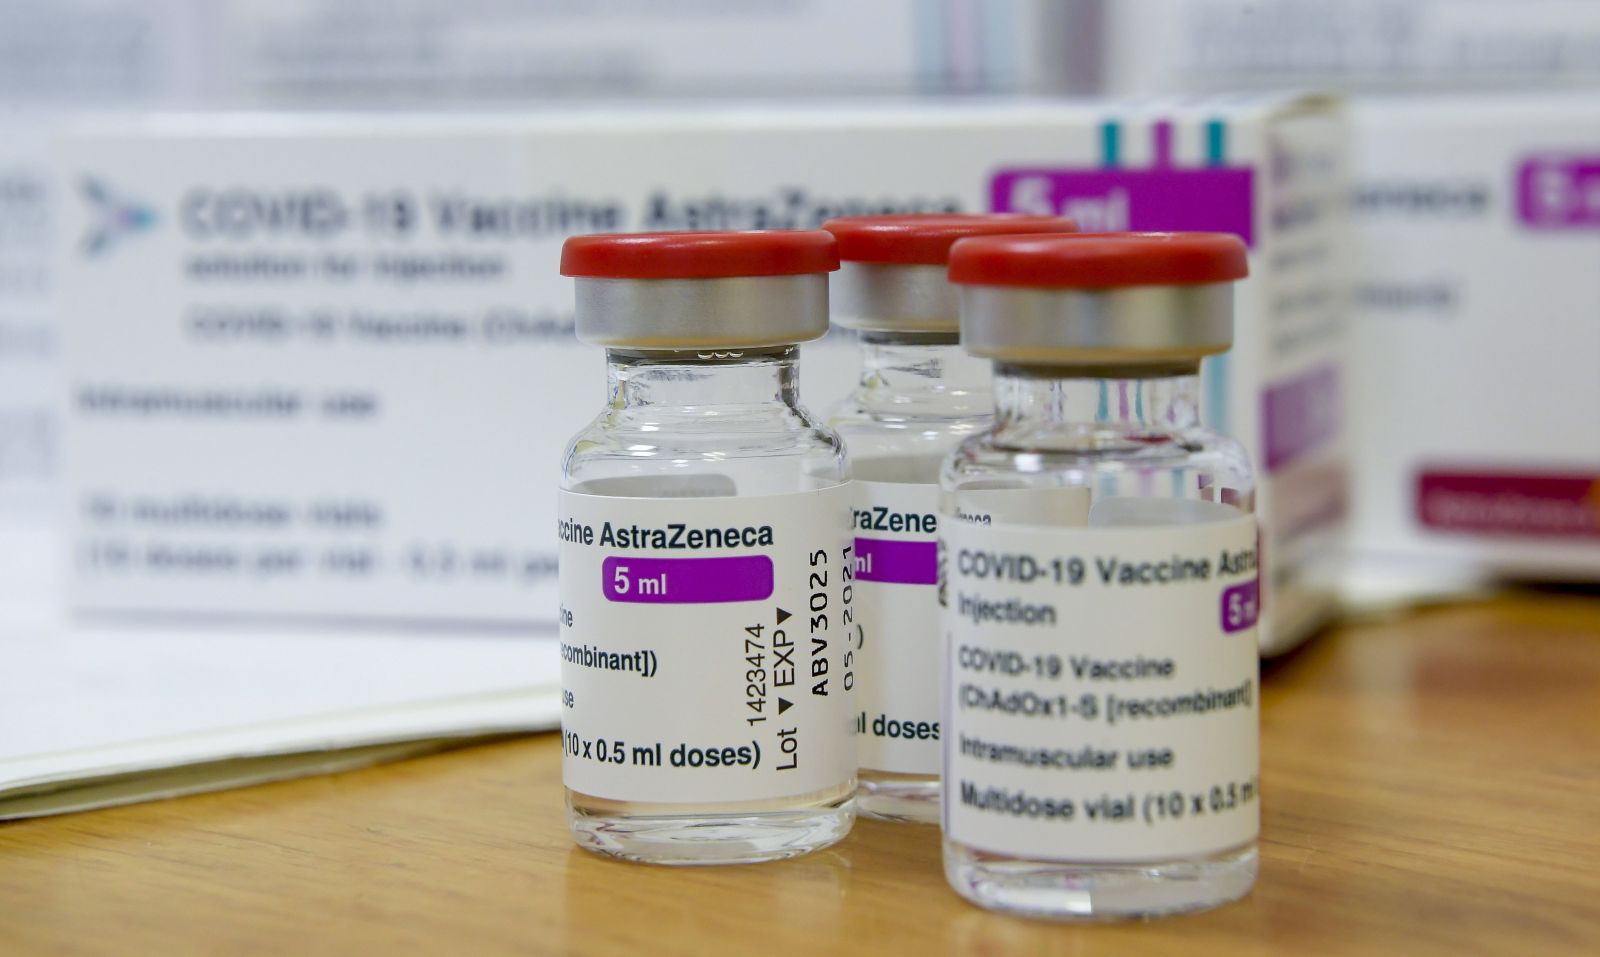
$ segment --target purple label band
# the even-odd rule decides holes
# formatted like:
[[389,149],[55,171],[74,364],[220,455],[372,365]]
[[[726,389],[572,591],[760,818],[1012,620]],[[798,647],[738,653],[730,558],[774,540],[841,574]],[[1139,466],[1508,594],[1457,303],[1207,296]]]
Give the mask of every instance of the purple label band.
[[1265,391],[1262,398],[1262,425],[1265,466],[1268,472],[1274,472],[1325,445],[1339,434],[1341,421],[1340,385],[1337,371],[1331,366],[1320,366],[1289,379],[1274,384]]
[[1523,226],[1535,229],[1581,229],[1600,230],[1600,155],[1556,155],[1531,156],[1520,165],[1517,175],[1518,213]]
[[1416,517],[1425,528],[1442,532],[1519,537],[1600,539],[1600,468],[1593,472],[1542,473],[1427,469],[1417,479]]
[[634,558],[615,556],[605,558],[602,568],[602,588],[606,599],[615,602],[674,604],[717,603],[765,600],[773,594],[775,569],[769,556],[752,556],[687,558]]
[[1231,634],[1256,626],[1260,612],[1260,587],[1259,578],[1229,587],[1221,594],[1220,615],[1220,624],[1224,633]]
[[896,584],[937,585],[938,569],[937,543],[859,538],[855,539],[855,575],[859,580]]
[[1000,170],[991,180],[991,210],[998,212],[1023,212],[1070,216],[1086,231],[1215,231],[1233,233],[1253,248],[1253,169],[1216,166],[1199,168],[1101,169],[1020,168]]

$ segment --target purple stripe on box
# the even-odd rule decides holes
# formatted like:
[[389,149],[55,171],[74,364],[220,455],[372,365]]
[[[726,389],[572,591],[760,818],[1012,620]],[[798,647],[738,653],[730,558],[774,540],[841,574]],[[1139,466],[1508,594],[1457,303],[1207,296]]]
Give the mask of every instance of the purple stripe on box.
[[937,543],[859,538],[855,538],[855,556],[856,576],[859,580],[896,584],[937,585],[938,571]]
[[764,555],[750,556],[686,558],[634,558],[618,556],[606,557],[602,567],[602,589],[606,598],[614,602],[684,604],[737,602],[762,600],[771,597],[774,587],[774,570],[772,560]]
[[1154,165],[1160,167],[1168,167],[1172,164],[1173,142],[1173,124],[1169,121],[1158,121],[1152,126]]
[[1220,615],[1221,627],[1224,633],[1231,634],[1251,628],[1257,624],[1260,610],[1259,579],[1251,580],[1225,589],[1221,596]]
[[1232,232],[1253,247],[1253,169],[1219,166],[1202,168],[1108,169],[1019,168],[999,170],[991,179],[991,210],[998,212],[1018,212],[1066,215],[1076,219],[1084,231],[1159,230]]
[[1318,366],[1308,371],[1274,384],[1262,394],[1262,427],[1265,467],[1268,472],[1274,472],[1323,446],[1338,435],[1341,421],[1339,377],[1333,366]]
[[1517,172],[1518,213],[1523,226],[1535,229],[1600,229],[1600,155],[1579,156],[1554,154],[1530,157],[1524,160]]
[[1425,469],[1417,478],[1416,516],[1423,526],[1435,532],[1530,538],[1600,539],[1600,466],[1590,471],[1511,471],[1491,469]]

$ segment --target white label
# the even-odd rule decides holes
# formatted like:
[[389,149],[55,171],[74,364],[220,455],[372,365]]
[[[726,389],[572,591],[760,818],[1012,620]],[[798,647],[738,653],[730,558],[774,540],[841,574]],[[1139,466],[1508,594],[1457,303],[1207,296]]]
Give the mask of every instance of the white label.
[[560,492],[559,505],[564,784],[576,792],[607,799],[660,802],[748,801],[786,797],[837,787],[853,778],[856,759],[850,721],[859,636],[854,620],[848,485],[823,490],[759,497],[627,498]]
[[1138,862],[1197,856],[1241,846],[1258,835],[1257,532],[1252,516],[1238,514],[1221,521],[1169,527],[1037,528],[948,522],[941,531],[946,660],[944,828],[952,839],[981,850],[1036,859]]
[[964,484],[956,494],[956,507],[962,520],[977,524],[1019,524],[1065,526],[1088,525],[1091,494],[1086,486],[1060,486],[1038,487],[1014,486],[997,481],[993,483],[971,482]]
[[931,484],[857,481],[854,513],[856,587],[861,598],[854,611],[861,626],[861,689],[856,720],[860,767],[890,772],[933,775],[939,772],[940,699],[939,695],[940,629],[937,591],[939,503],[939,488]]

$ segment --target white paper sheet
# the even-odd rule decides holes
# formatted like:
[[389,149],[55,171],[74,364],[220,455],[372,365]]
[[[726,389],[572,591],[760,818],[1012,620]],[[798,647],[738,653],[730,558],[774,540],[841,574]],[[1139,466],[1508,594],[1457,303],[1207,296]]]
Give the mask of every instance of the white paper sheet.
[[[297,753],[310,755],[302,774],[340,766],[330,753],[375,745],[546,729],[558,725],[559,662],[554,634],[442,628],[293,627],[278,625],[147,620],[139,622],[67,621],[37,559],[49,554],[45,537],[19,543],[12,528],[0,571],[0,817],[52,812],[54,806],[40,796],[58,792],[61,811],[86,805],[69,792],[92,784],[121,803],[141,798],[137,773]],[[235,764],[217,774],[186,777],[192,791],[260,778],[259,773]],[[172,776],[150,775],[152,796],[172,794]],[[8,811],[7,801],[24,796],[31,811]],[[286,776],[290,766],[280,761],[271,764],[273,778]],[[111,777],[123,777],[114,790],[103,787]]]

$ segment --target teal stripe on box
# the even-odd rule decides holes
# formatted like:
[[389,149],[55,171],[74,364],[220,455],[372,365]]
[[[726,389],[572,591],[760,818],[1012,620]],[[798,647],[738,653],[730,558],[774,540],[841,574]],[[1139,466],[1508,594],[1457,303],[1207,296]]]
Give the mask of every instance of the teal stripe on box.
[[1219,119],[1212,119],[1206,125],[1207,162],[1211,165],[1222,165],[1226,158],[1226,126],[1224,121]]
[[[1208,427],[1224,434],[1231,434],[1228,400],[1229,390],[1229,353],[1223,353],[1206,359],[1203,375],[1205,394],[1205,421]],[[1227,150],[1227,130],[1225,122],[1220,119],[1212,119],[1206,123],[1205,131],[1207,164],[1214,166],[1225,165]]]
[[1101,129],[1102,166],[1109,167],[1117,166],[1119,162],[1119,149],[1120,131],[1118,125],[1115,121],[1109,121],[1102,124]]

